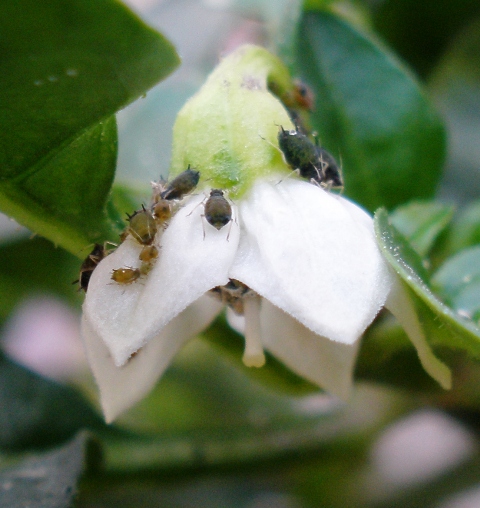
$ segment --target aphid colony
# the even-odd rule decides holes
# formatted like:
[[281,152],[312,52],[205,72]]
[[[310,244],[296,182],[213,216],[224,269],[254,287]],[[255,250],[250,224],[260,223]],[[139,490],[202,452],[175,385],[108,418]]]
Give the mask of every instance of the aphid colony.
[[[154,239],[167,228],[170,220],[180,207],[182,199],[196,188],[200,178],[200,173],[188,165],[187,169],[170,181],[152,182],[153,191],[151,205],[147,208],[143,207],[128,216],[128,226],[120,236],[121,243],[130,235],[142,248],[139,255],[140,266],[136,268],[132,267],[120,267],[112,271],[111,278],[115,284],[130,285],[150,272],[159,255],[158,244]],[[315,135],[313,143],[305,121],[305,113],[313,110],[314,102],[313,94],[307,86],[300,81],[296,81],[291,91],[280,97],[295,126],[295,130],[285,130],[281,125],[278,134],[278,144],[286,163],[303,178],[326,189],[343,187],[341,171],[333,156],[318,144]],[[202,216],[212,226],[219,230],[232,221],[232,208],[222,189],[212,189],[203,202],[204,212]],[[239,314],[243,313],[243,299],[253,291],[239,282],[232,280],[225,286],[215,288],[210,291]],[[87,291],[90,278],[98,263],[115,249],[107,250],[105,245],[95,244],[94,248],[82,264],[78,281],[81,289]],[[276,86],[272,85],[271,90],[277,94]]]
[[148,209],[144,207],[127,218],[129,223],[121,238],[123,242],[129,235],[143,247],[139,254],[140,268],[124,267],[113,270],[111,278],[115,283],[127,285],[137,281],[140,277],[149,273],[159,255],[158,247],[154,244],[156,236],[167,227],[170,219],[178,208],[181,199],[195,189],[200,177],[200,172],[191,169],[189,164],[188,168],[168,183],[163,181],[152,183],[153,190],[152,203]]
[[[170,182],[152,182],[153,192],[151,205],[147,208],[143,206],[128,217],[128,225],[120,236],[120,241],[124,242],[129,235],[142,247],[139,256],[140,264],[139,268],[127,267],[121,267],[112,271],[111,279],[116,283],[124,285],[132,284],[145,275],[151,270],[159,254],[158,248],[155,244],[156,235],[166,229],[170,220],[181,205],[181,200],[196,188],[200,178],[200,172],[189,167]],[[221,189],[212,189],[209,196],[202,203],[204,207],[204,217],[206,221],[218,230],[222,228],[232,220],[232,208]],[[79,278],[76,282],[86,293],[91,275],[99,262],[114,250],[107,251],[106,247],[96,243],[94,248],[81,265]]]

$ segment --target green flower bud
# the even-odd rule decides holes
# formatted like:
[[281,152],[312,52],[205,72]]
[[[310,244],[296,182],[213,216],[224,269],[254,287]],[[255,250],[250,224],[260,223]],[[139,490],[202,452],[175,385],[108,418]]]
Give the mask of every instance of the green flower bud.
[[263,48],[249,45],[241,47],[223,59],[197,94],[188,101],[179,113],[174,126],[172,158],[170,174],[175,177],[189,165],[201,172],[200,186],[208,181],[208,187],[228,190],[231,198],[241,197],[253,184],[257,178],[291,171],[283,160],[277,141],[279,126],[289,129],[294,128],[287,111],[282,103],[272,90],[280,97],[288,96],[294,86],[287,69],[279,59]]

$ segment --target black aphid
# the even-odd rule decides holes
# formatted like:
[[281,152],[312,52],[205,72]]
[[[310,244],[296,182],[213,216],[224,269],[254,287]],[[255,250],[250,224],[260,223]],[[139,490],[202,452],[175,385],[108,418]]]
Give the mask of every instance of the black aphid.
[[181,173],[170,182],[167,185],[165,189],[161,194],[161,198],[166,200],[181,199],[185,195],[192,191],[198,184],[201,172],[190,169],[190,164],[187,169]]

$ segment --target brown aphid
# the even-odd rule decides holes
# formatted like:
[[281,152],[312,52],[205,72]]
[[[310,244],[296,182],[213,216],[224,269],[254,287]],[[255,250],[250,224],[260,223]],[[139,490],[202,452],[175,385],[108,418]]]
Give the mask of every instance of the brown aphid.
[[229,279],[229,281],[226,285],[215,287],[209,291],[210,294],[220,300],[225,305],[229,306],[237,315],[244,315],[244,299],[256,295],[256,293],[243,283],[235,279]]
[[206,221],[218,230],[222,228],[232,220],[232,210],[231,206],[225,197],[223,191],[219,189],[212,189],[208,198],[204,206],[204,214]]
[[140,265],[139,271],[141,276],[146,276],[152,269],[154,265],[154,263],[152,262],[142,262],[141,267]]
[[294,88],[292,93],[293,99],[293,103],[292,107],[303,109],[311,112],[314,108],[315,102],[315,97],[313,92],[305,83],[298,79],[294,80]]
[[142,207],[142,210],[136,212],[131,216],[129,216],[129,222],[128,231],[134,238],[138,242],[143,245],[150,245],[154,240],[157,229],[157,224],[151,212]]
[[172,204],[168,200],[164,199],[160,199],[153,205],[152,210],[153,215],[158,225],[162,225],[166,223],[170,219],[172,215]]
[[170,200],[177,199],[181,199],[185,195],[192,191],[198,184],[201,172],[191,169],[189,164],[188,168],[168,183],[164,191],[160,195],[162,199]]
[[151,263],[156,259],[158,258],[158,252],[159,254],[157,247],[154,245],[147,245],[142,248],[142,249],[140,253],[139,258],[142,262],[147,263]]
[[82,263],[80,269],[79,279],[72,283],[79,283],[80,288],[85,292],[87,292],[89,282],[92,274],[94,270],[101,260],[108,254],[104,245],[101,245],[95,242],[93,250],[85,259]]
[[112,271],[111,279],[115,282],[120,284],[127,285],[132,283],[139,279],[141,273],[139,269],[130,268],[126,267],[124,268],[119,268]]

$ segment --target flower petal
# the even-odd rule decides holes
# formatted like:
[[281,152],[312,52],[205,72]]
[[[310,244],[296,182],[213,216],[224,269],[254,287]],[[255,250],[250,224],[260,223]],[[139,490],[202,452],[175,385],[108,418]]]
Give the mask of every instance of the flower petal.
[[176,213],[166,231],[159,238],[159,256],[148,275],[129,285],[114,283],[110,277],[113,269],[129,266],[136,268],[141,264],[138,257],[142,246],[129,237],[117,250],[102,261],[92,274],[84,306],[84,311],[90,324],[106,344],[117,366],[123,365],[130,356],[155,336],[176,316],[211,288],[228,283],[228,271],[236,252],[239,240],[239,228],[236,220],[218,231],[203,219],[203,195],[193,197]]
[[314,333],[297,321],[267,301],[263,299],[261,314],[262,340],[264,347],[277,357],[294,372],[318,385],[331,394],[335,395],[344,400],[348,399],[351,393],[353,382],[353,373],[360,342],[349,345],[338,343]]
[[230,272],[230,277],[241,281],[319,335],[348,344],[354,344],[384,304],[393,281],[392,276],[378,248],[373,231],[372,219],[361,209],[344,199],[309,183],[289,178],[278,184],[259,183],[253,188],[251,196],[240,206],[240,213],[245,233],[242,237],[237,256]]
[[401,281],[397,279],[394,284],[385,306],[395,317],[399,322],[406,332],[416,349],[421,363],[426,372],[440,384],[445,389],[450,389],[452,384],[451,373],[450,369],[436,357],[426,339],[416,313],[413,303]]
[[123,367],[116,367],[104,342],[91,325],[84,314],[82,322],[82,332],[88,359],[101,393],[101,403],[107,422],[111,422],[121,413],[130,407],[143,397],[150,390],[167,367],[175,355],[186,342],[208,326],[222,308],[221,303],[207,296],[203,296],[191,305],[167,325],[158,336],[154,338],[134,355]]

